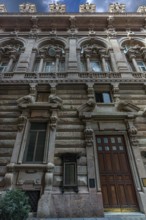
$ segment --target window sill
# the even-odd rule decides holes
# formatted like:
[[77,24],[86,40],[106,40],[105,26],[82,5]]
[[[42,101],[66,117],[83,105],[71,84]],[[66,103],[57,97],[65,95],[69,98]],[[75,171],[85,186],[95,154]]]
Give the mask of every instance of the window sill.
[[115,103],[111,102],[113,103],[96,103],[96,104],[99,108],[100,106],[103,107],[103,106],[106,107],[107,105],[107,107],[111,106],[115,106]]

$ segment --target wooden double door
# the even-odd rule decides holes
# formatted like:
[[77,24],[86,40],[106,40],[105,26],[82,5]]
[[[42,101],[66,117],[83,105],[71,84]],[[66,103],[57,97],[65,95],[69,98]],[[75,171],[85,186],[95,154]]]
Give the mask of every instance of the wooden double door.
[[101,186],[103,198],[104,207],[105,211],[117,211],[121,212],[128,211],[137,211],[138,209],[138,205],[133,181],[130,169],[129,161],[128,159],[126,147],[125,145],[124,136],[120,135],[116,136],[110,135],[102,136],[96,136],[97,150],[99,165],[100,178],[101,182]]

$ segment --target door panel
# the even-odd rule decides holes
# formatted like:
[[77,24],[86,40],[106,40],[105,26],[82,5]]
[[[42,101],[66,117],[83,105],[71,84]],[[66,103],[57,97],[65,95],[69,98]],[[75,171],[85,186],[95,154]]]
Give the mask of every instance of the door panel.
[[103,201],[105,209],[116,209],[120,211],[126,210],[137,211],[138,207],[135,190],[133,182],[129,163],[125,144],[124,139],[122,135],[116,136],[110,135],[102,136],[102,135],[96,137],[97,148],[99,167],[100,176],[102,193],[103,197]]

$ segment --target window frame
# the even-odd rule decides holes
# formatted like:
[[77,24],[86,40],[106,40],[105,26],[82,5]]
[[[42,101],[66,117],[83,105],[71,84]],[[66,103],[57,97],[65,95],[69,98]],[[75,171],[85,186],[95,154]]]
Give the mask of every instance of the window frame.
[[[112,103],[112,99],[111,92],[109,91],[95,91],[94,94],[96,103],[101,104],[111,104]],[[104,98],[103,94],[108,94],[109,95],[108,99],[109,97],[110,102],[106,102],[105,103]],[[99,98],[103,99],[101,101],[97,101],[97,95],[101,95],[101,97]]]
[[[78,186],[77,171],[77,158],[78,158],[77,154],[64,154],[63,156],[62,154],[63,168],[63,174],[62,189],[62,193],[64,193],[64,190],[67,189],[72,189],[76,192],[78,192]],[[66,184],[66,169],[67,165],[70,165],[68,164],[73,164],[74,166],[74,183]]]
[[[48,149],[49,143],[50,129],[49,125],[49,121],[44,119],[39,119],[39,118],[37,119],[28,119],[25,127],[24,135],[23,135],[21,147],[19,152],[18,161],[19,164],[42,164],[47,162],[49,147]],[[46,129],[46,134],[44,148],[44,153],[43,160],[40,162],[25,162],[24,160],[26,147],[28,139],[28,135],[30,131],[31,123],[34,123],[32,122],[41,123],[45,123],[47,124]]]

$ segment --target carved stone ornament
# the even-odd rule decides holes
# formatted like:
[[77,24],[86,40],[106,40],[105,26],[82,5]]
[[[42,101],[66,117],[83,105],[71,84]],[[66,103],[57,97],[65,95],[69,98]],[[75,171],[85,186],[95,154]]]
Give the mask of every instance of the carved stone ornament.
[[32,13],[36,12],[36,8],[35,4],[25,3],[27,4],[23,3],[25,4],[20,4],[19,7],[19,9],[21,13]]
[[34,83],[30,84],[29,83],[30,89],[30,94],[22,97],[17,100],[17,103],[19,107],[25,108],[28,106],[26,105],[33,104],[34,104],[36,100],[37,91],[36,88],[36,84]]
[[146,6],[144,5],[142,5],[138,7],[137,12],[140,13],[146,13]]
[[124,101],[120,101],[116,103],[116,106],[117,110],[121,111],[132,112],[136,112],[140,111],[140,108],[129,102]]
[[57,112],[55,111],[53,111],[51,116],[50,119],[50,125],[51,129],[55,129],[57,125],[58,115],[57,117]]
[[7,165],[7,173],[5,175],[4,180],[5,188],[11,190],[13,185],[13,180],[14,176],[13,172],[14,174],[14,163],[11,163]]
[[19,124],[17,126],[19,131],[21,131],[25,125],[27,118],[25,115],[20,115],[17,122]]
[[127,129],[129,136],[131,145],[135,147],[138,145],[138,140],[136,134],[137,136],[137,128],[135,127],[134,122],[133,120],[127,120]]
[[115,38],[117,34],[117,33],[114,28],[110,28],[106,30],[107,36],[111,38]]
[[93,145],[93,129],[89,128],[87,128],[84,130],[85,138],[86,146],[88,147],[92,147]]
[[21,45],[20,44],[16,44],[12,45],[14,44],[10,44],[5,46],[0,47],[0,53],[1,55],[5,55],[9,56],[12,55],[17,56],[19,53],[21,49],[23,49]]
[[84,4],[81,4],[79,7],[79,12],[82,13],[87,13],[85,12],[91,13],[96,12],[96,5],[94,4],[89,4],[88,2]]
[[28,104],[32,104],[35,103],[35,99],[37,99],[32,95],[27,95],[25,96],[24,96],[18,99],[17,102],[18,106],[24,108],[26,108]]
[[96,103],[94,99],[90,99],[84,104],[83,104],[77,109],[79,113],[82,112],[92,112],[94,109],[96,105]]
[[45,191],[51,191],[53,183],[53,178],[54,164],[50,163],[48,163],[46,168],[47,170],[45,176]]
[[49,97],[49,103],[62,104],[63,100],[59,97],[53,94],[52,93]]
[[53,3],[54,4],[49,4],[49,11],[53,13],[65,13],[66,11],[66,5],[65,4]]
[[110,4],[109,7],[109,12],[114,13],[122,13],[126,12],[125,9],[125,4],[120,4],[116,2],[117,3]]

